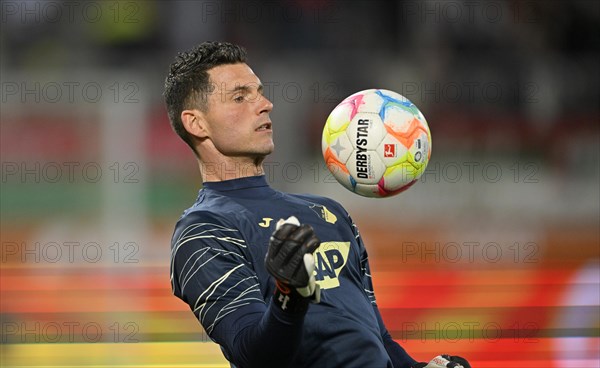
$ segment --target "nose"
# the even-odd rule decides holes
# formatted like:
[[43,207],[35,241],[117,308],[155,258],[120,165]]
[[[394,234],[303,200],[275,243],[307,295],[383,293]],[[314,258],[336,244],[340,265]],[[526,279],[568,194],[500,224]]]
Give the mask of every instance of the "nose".
[[258,102],[259,114],[266,113],[270,113],[273,109],[274,105],[273,104],[267,97],[260,93],[260,97]]

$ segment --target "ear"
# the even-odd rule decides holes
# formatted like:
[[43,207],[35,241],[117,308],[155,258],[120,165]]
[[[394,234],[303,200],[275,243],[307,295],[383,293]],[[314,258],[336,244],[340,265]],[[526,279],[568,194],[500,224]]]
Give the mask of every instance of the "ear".
[[198,138],[206,138],[208,135],[207,125],[205,117],[203,112],[197,109],[192,109],[190,110],[183,110],[181,114],[181,120],[186,131],[190,134]]

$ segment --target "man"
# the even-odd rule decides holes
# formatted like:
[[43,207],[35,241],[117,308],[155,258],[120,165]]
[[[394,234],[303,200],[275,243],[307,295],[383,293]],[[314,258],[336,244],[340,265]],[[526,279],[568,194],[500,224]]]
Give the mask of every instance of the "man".
[[206,42],[188,51],[180,54],[170,68],[165,87],[165,97],[170,120],[175,131],[193,150],[197,158],[203,182],[203,188],[193,206],[186,210],[176,226],[172,241],[171,280],[174,294],[188,304],[212,340],[220,345],[224,355],[235,367],[461,367],[450,358],[437,357],[439,365],[417,363],[392,338],[385,327],[375,302],[366,250],[356,227],[342,206],[331,199],[309,195],[296,195],[279,192],[269,187],[263,174],[262,162],[274,149],[272,134],[273,124],[269,117],[274,105],[264,96],[261,82],[246,63],[246,53],[241,47],[227,43]]

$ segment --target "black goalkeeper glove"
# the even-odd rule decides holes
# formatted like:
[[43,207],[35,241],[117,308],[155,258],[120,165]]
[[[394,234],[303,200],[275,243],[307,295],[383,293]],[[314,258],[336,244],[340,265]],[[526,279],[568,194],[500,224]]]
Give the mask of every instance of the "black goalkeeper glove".
[[305,311],[309,301],[317,303],[320,301],[320,290],[315,281],[314,273],[315,263],[312,253],[318,248],[320,242],[310,225],[301,225],[296,217],[292,216],[286,220],[279,220],[270,240],[265,262],[266,270],[276,279],[276,287],[273,300],[282,310],[296,313]]
[[471,368],[471,367],[467,360],[459,356],[441,355],[434,358],[431,362],[427,363],[418,363],[412,367],[414,368]]

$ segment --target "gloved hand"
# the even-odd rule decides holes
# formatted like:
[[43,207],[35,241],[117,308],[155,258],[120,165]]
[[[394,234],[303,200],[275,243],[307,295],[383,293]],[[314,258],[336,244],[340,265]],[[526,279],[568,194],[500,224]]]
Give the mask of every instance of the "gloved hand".
[[440,355],[435,357],[431,362],[427,363],[418,363],[412,367],[414,368],[471,368],[471,367],[467,360],[459,356]]
[[279,220],[269,242],[269,246],[265,261],[266,270],[276,279],[276,288],[273,300],[283,310],[287,311],[298,312],[306,309],[309,301],[317,303],[320,301],[320,290],[314,278],[315,262],[312,253],[319,247],[320,241],[316,236],[311,226],[306,224],[302,225],[296,217],[292,216],[286,220]]

